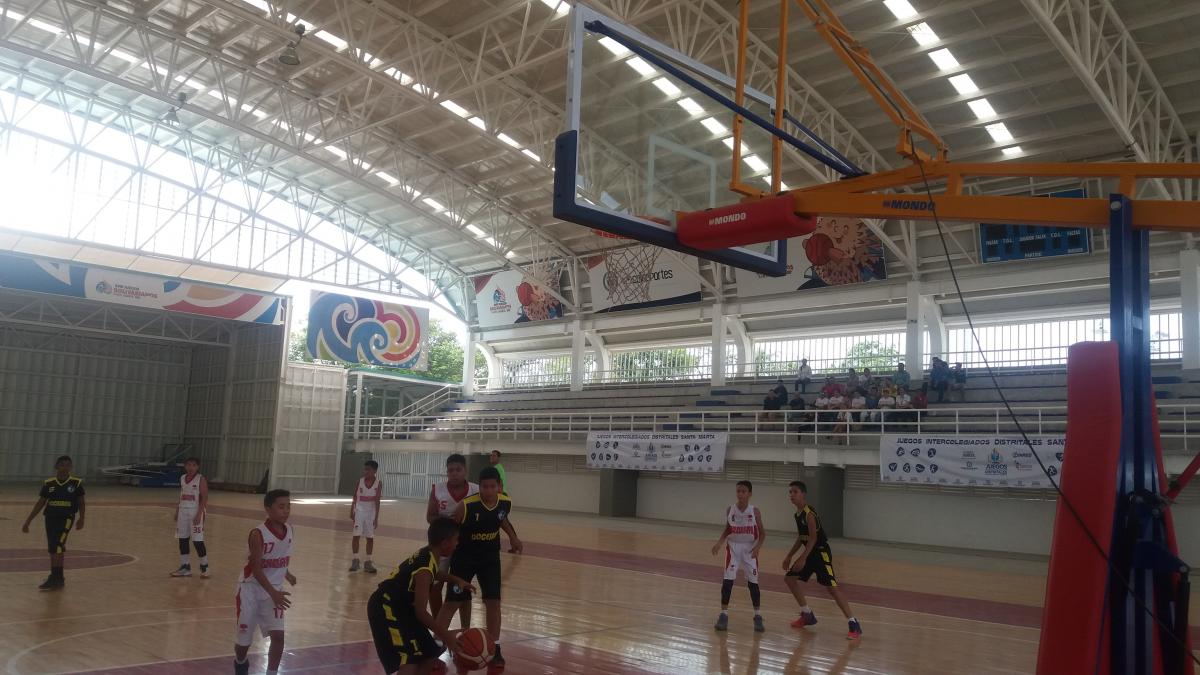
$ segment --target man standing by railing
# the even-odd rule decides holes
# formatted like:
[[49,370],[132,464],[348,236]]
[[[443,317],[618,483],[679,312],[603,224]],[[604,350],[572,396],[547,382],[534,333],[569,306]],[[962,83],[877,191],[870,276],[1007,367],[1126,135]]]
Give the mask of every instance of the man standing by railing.
[[897,387],[903,387],[907,389],[910,385],[911,377],[909,372],[907,371],[904,363],[899,363],[897,366],[897,370],[891,379]]
[[811,381],[812,375],[812,370],[808,363],[808,359],[802,359],[798,368],[797,377],[795,384],[795,391],[806,393],[807,387]]

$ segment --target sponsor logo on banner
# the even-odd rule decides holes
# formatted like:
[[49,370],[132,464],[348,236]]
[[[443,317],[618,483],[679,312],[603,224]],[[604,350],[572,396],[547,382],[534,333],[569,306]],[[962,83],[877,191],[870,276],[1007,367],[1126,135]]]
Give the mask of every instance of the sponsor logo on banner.
[[500,288],[496,288],[493,293],[491,309],[491,313],[506,313],[512,310],[511,306],[507,301],[506,293]]
[[[885,434],[880,439],[880,474],[882,482],[959,485],[989,487],[1052,488],[1051,478],[1056,479],[1061,473],[1065,440],[1062,436],[1040,436],[1030,438],[1031,449],[1021,437],[998,436],[920,437]],[[1045,465],[1045,470],[1037,463],[1039,458]]]
[[[724,469],[727,440],[727,433],[683,432],[644,433],[632,432],[593,432],[588,435],[586,459],[589,468],[603,468],[689,472],[716,472]],[[628,449],[624,452],[617,452],[618,448]]]

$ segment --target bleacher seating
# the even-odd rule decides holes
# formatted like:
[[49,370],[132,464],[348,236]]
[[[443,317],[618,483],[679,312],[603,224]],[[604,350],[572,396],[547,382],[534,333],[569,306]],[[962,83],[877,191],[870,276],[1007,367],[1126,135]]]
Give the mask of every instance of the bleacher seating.
[[[431,436],[448,429],[491,427],[515,431],[531,427],[535,419],[547,420],[556,415],[592,416],[601,419],[607,414],[640,414],[636,428],[664,431],[698,429],[707,420],[718,420],[733,430],[750,431],[763,428],[762,400],[777,378],[742,379],[733,378],[726,386],[714,388],[707,382],[656,383],[643,386],[590,387],[580,392],[535,389],[478,391],[474,397],[449,403],[423,426]],[[922,433],[986,433],[996,430],[1011,432],[1016,429],[1005,415],[996,413],[1003,403],[987,375],[977,371],[970,373],[961,402],[955,393],[948,394],[946,403],[936,403],[936,394],[931,396],[930,409],[922,418]],[[1039,408],[1038,412],[1021,412],[1023,421],[1040,421],[1046,433],[1060,433],[1065,429],[1066,375],[1063,367],[999,372],[998,380],[1010,405],[1017,409]],[[1154,389],[1161,404],[1181,404],[1200,399],[1200,374],[1181,371],[1177,365],[1166,364],[1155,367]],[[1164,433],[1176,428],[1184,412],[1164,408],[1161,417]],[[812,383],[806,397],[810,405],[816,396],[817,382]],[[871,444],[870,437],[858,436],[856,443]],[[667,413],[663,419],[653,419],[652,413]],[[790,391],[793,382],[784,380]]]

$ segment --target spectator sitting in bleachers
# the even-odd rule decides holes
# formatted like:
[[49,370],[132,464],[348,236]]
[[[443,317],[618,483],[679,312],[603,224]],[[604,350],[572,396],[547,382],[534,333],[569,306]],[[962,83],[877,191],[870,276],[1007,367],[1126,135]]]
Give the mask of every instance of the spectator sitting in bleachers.
[[841,407],[835,408],[835,412],[832,431],[833,431],[835,443],[840,445],[845,439],[848,445],[849,440],[846,436],[851,427],[852,419],[852,413],[844,403]]
[[797,371],[797,378],[795,382],[795,391],[805,393],[808,385],[810,384],[812,376],[812,370],[808,363],[808,359],[802,359]]
[[915,422],[915,413],[912,412],[912,398],[908,393],[907,386],[897,386],[896,407],[897,412],[892,414],[896,422],[903,423],[901,429],[906,432],[910,428],[909,424]]
[[831,428],[831,422],[835,416],[830,413],[830,399],[822,393],[817,398],[814,402],[813,407],[816,412],[815,415],[818,433],[823,433],[828,434]]
[[906,370],[905,363],[899,363],[897,366],[897,371],[892,377],[892,382],[898,386],[906,387],[906,388],[910,386],[910,375]]
[[961,363],[956,363],[954,367],[950,370],[950,376],[949,387],[952,392],[959,392],[959,402],[965,401],[965,385],[967,378],[967,374]]
[[844,392],[842,385],[836,382],[832,376],[826,376],[825,382],[821,390],[821,393],[828,398],[832,397],[835,394],[840,394]]
[[848,368],[847,373],[846,381],[844,386],[846,395],[859,388],[860,384],[860,377],[856,372],[854,368]]
[[860,386],[865,390],[869,390],[872,386],[877,386],[877,378],[872,374],[871,369],[868,367],[863,369],[859,379]]
[[895,420],[893,416],[896,405],[896,400],[894,390],[891,386],[889,381],[885,380],[886,387],[881,390],[881,395],[878,401],[879,413],[879,419],[881,423],[881,430],[886,432],[888,428],[887,425]]
[[849,403],[854,431],[861,429],[861,424],[864,420],[864,416],[868,414],[866,410],[867,406],[867,399],[862,388],[855,390]]
[[795,412],[789,415],[786,415],[785,419],[792,423],[794,429],[801,432],[812,432],[815,426],[815,413],[804,414],[794,411],[806,411],[807,405],[802,392],[796,392],[792,397],[788,403],[790,410]]
[[914,419],[918,422],[923,422],[928,405],[928,383],[922,383],[921,388],[912,394],[912,407],[914,411]]
[[896,392],[896,386],[890,378],[884,377],[879,384],[879,388],[882,395],[895,397]]
[[938,357],[933,357],[931,362],[930,377],[932,390],[938,392],[938,403],[944,402],[946,392],[952,378],[948,364]]
[[830,409],[841,409],[846,403],[845,395],[843,391],[838,391],[829,396],[829,405]]
[[788,401],[788,392],[781,378],[775,386],[768,393],[763,402],[763,410],[768,411],[767,420],[769,421],[774,419],[773,411],[779,411]]
[[862,418],[864,422],[879,422],[879,400],[881,396],[880,392],[877,386],[872,386],[867,390],[866,399],[866,412],[863,413]]

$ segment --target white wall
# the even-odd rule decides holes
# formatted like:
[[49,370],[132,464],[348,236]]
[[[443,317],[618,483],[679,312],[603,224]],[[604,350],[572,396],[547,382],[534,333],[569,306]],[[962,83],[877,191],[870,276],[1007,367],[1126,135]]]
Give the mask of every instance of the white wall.
[[[724,522],[725,508],[736,500],[735,481],[694,481],[643,477],[638,480],[638,517],[707,524],[713,524],[715,541]],[[793,508],[788,498],[788,485],[756,483],[751,503],[759,508],[768,531],[794,531]],[[812,505],[820,512],[820,496],[813,491],[809,495]]]
[[513,500],[515,509],[519,511],[522,506],[530,508],[556,510],[594,514],[598,512],[600,484],[600,475],[598,471],[591,471],[584,473],[544,473],[513,470],[506,460],[507,491]]
[[[1192,566],[1200,565],[1200,503],[1189,503],[1185,505],[1176,505],[1173,509],[1174,522],[1176,533],[1176,537],[1180,547],[1181,557]],[[1190,490],[1195,490],[1199,487],[1195,484],[1184,490],[1184,495]]]
[[845,493],[845,537],[911,543],[927,545],[1048,555],[1052,536],[1055,502],[949,494],[930,491],[847,489]]

